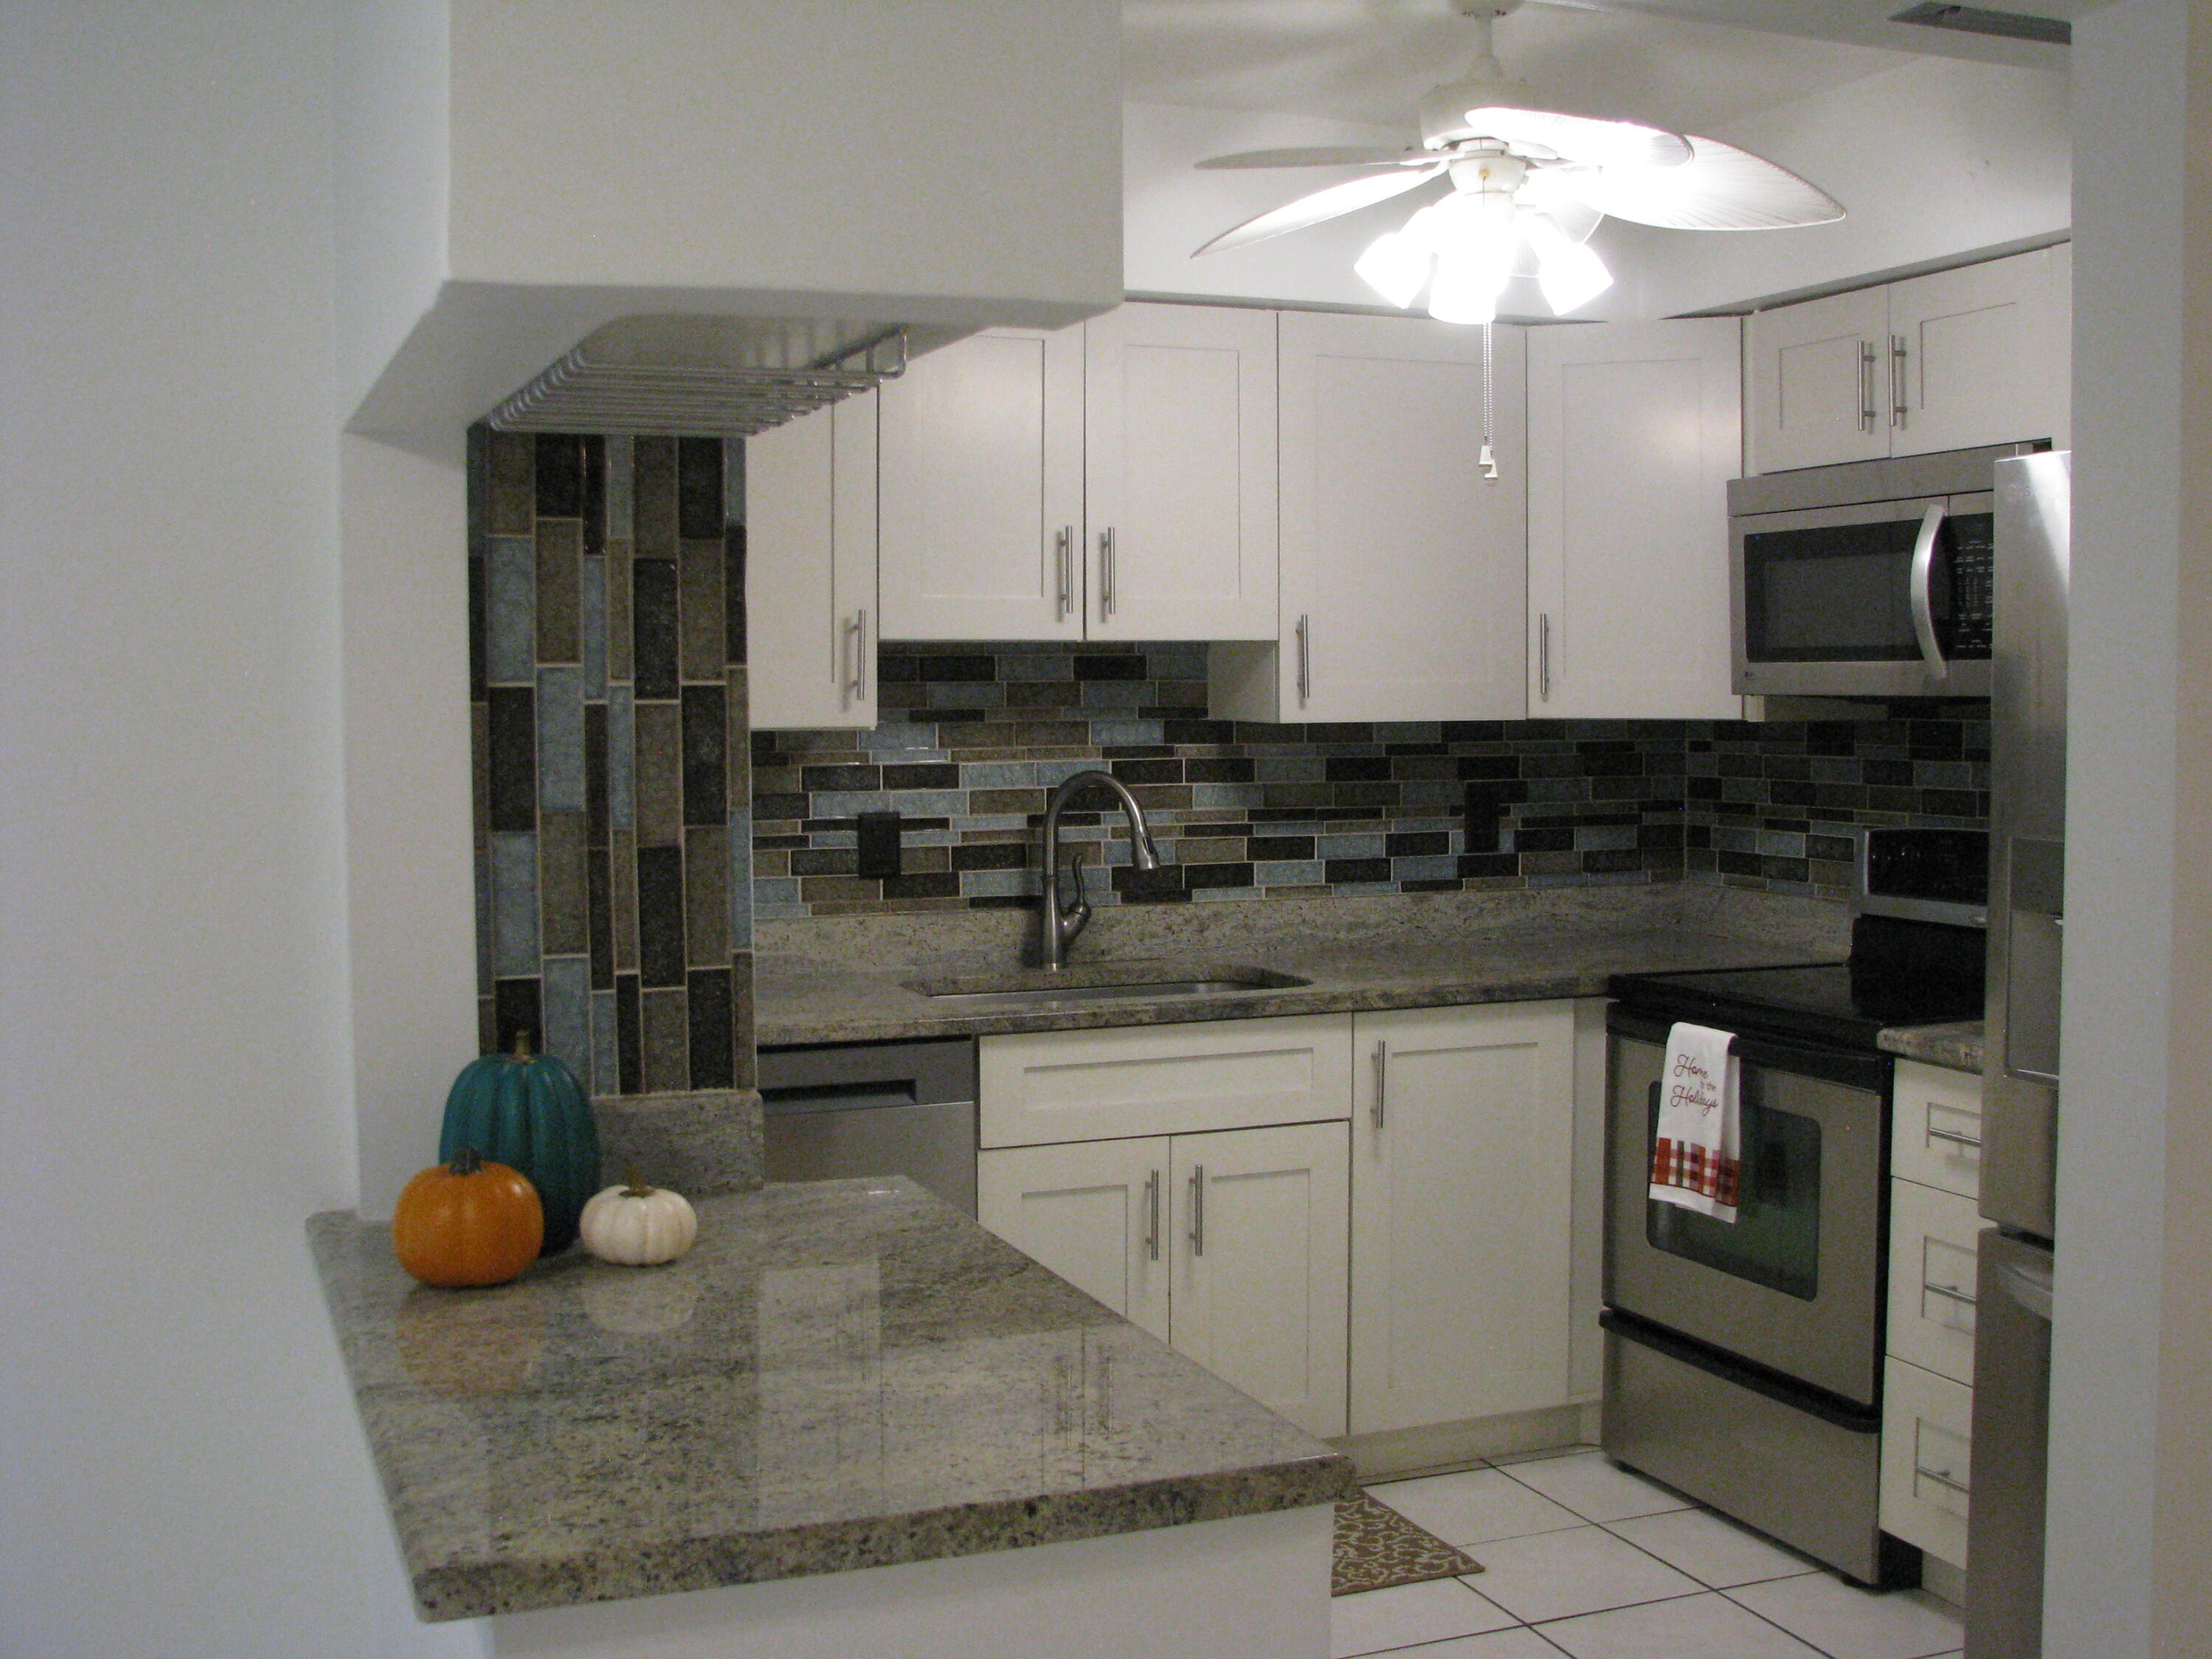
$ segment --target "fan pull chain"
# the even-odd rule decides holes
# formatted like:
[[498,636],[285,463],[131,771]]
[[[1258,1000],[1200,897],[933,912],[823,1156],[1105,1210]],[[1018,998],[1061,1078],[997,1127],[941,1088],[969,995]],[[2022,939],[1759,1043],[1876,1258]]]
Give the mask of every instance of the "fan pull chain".
[[1494,324],[1483,323],[1482,327],[1483,358],[1482,364],[1483,395],[1481,438],[1478,457],[1478,465],[1486,482],[1498,482],[1500,477],[1500,469],[1495,456],[1493,445],[1495,418]]

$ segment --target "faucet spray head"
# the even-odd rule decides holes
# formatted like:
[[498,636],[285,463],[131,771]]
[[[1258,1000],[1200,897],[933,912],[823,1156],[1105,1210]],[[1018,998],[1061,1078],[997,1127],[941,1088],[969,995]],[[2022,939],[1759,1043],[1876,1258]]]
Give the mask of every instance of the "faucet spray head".
[[1155,844],[1149,832],[1143,832],[1133,837],[1132,855],[1134,866],[1138,871],[1149,872],[1160,868],[1160,861]]

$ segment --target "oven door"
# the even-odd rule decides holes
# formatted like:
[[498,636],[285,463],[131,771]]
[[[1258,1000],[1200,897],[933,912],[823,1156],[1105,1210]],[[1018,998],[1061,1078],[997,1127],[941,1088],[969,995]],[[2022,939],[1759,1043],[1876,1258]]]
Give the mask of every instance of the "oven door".
[[1667,1024],[1615,1009],[1609,1018],[1608,1134],[1605,1303],[1609,1306],[1863,1407],[1877,1403],[1886,1204],[1883,1157],[1888,1062],[1882,1057],[1740,1036],[1734,1049],[1741,1064],[1741,1200],[1733,1224],[1647,1197]]
[[1822,696],[1988,696],[1990,688],[1990,584],[1994,496],[1975,493],[1736,516],[1731,522],[1734,690],[1743,694]]

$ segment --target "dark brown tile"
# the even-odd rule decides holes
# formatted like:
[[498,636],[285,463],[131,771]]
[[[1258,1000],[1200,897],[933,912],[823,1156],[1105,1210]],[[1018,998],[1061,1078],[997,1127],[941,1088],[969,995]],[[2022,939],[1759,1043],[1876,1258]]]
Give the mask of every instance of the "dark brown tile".
[[753,964],[753,953],[748,951],[734,952],[732,960],[732,1087],[750,1089],[757,1085]]
[[673,561],[678,543],[676,441],[667,437],[638,437],[634,443],[633,511],[633,538],[637,557]]
[[472,790],[472,823],[474,844],[480,849],[486,845],[489,830],[490,784],[489,766],[489,714],[488,702],[472,704],[471,714]]
[[683,985],[686,965],[683,855],[680,847],[640,847],[637,854],[638,913],[641,977],[647,989]]
[[535,465],[536,445],[532,434],[494,433],[490,435],[489,469],[489,499],[487,504],[487,529],[490,535],[529,535],[533,529],[536,493]]
[[632,670],[638,698],[673,700],[680,684],[678,581],[675,562],[640,556],[631,562],[631,608]]
[[686,959],[694,969],[715,965],[727,959],[731,948],[730,840],[727,828],[719,825],[686,829],[684,838],[684,872]]
[[518,1033],[527,1034],[532,1051],[543,1051],[542,982],[535,976],[498,980],[494,988],[495,1053],[513,1053]]
[[728,804],[726,767],[728,737],[726,721],[726,690],[721,684],[684,686],[681,696],[681,780],[683,822],[688,825],[726,823]]
[[728,526],[724,534],[725,558],[725,647],[730,664],[738,665],[747,663],[746,533],[743,525]]
[[733,1087],[734,1067],[732,975],[727,966],[691,972],[688,985],[688,1039],[689,1085],[692,1090]]
[[679,489],[678,535],[686,539],[720,537],[724,522],[723,444],[720,438],[687,437],[678,440]]
[[617,976],[616,987],[618,1087],[623,1094],[643,1092],[641,987],[635,974]]
[[720,681],[729,661],[725,650],[726,617],[724,587],[725,552],[719,536],[714,540],[684,540],[679,556],[680,674],[684,681]]
[[636,842],[634,830],[618,828],[611,833],[610,860],[610,881],[614,960],[617,975],[635,975],[639,967],[638,918],[636,906]]
[[493,832],[526,831],[536,828],[537,775],[535,691],[529,687],[490,687],[487,699],[487,763],[489,829]]
[[676,703],[638,703],[635,709],[635,748],[634,787],[637,844],[641,848],[674,846],[680,839],[684,817],[684,750],[681,710]]
[[488,605],[488,564],[483,554],[471,552],[467,562],[467,586],[470,695],[473,703],[483,702],[488,684],[489,623]]
[[614,929],[611,890],[611,856],[605,847],[587,848],[586,854],[586,896],[588,915],[590,985],[593,992],[613,989],[615,984],[614,954]]
[[583,814],[574,811],[546,811],[541,817],[538,838],[541,948],[546,955],[580,955],[588,949],[588,902],[584,857],[585,846]]
[[690,1086],[688,1065],[690,1040],[686,993],[683,988],[641,990],[642,1091],[654,1093],[684,1091]]
[[580,526],[574,520],[541,520],[536,532],[537,569],[537,660],[541,664],[568,664],[581,662],[580,582],[581,540]]
[[588,556],[604,554],[607,539],[606,442],[604,437],[594,435],[582,439],[580,511],[584,551]]

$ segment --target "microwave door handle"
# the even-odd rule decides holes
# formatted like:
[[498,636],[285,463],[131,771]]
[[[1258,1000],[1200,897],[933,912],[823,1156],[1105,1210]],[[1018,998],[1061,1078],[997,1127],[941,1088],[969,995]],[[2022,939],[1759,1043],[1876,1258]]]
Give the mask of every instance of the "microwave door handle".
[[1948,664],[1937,637],[1932,608],[1931,581],[1937,544],[1945,516],[1945,506],[1940,502],[1929,505],[1917,535],[1910,575],[1910,593],[1913,621],[1920,652],[1932,680],[1941,683],[1948,678]]

